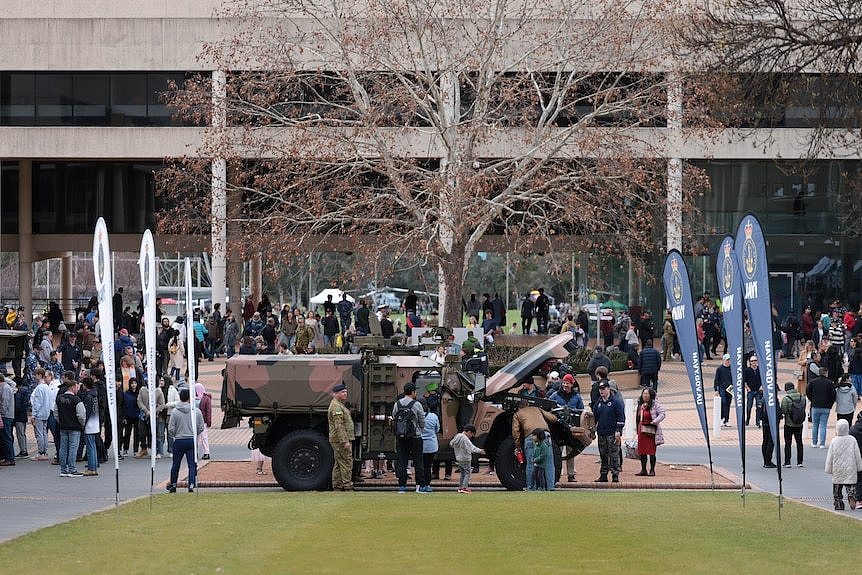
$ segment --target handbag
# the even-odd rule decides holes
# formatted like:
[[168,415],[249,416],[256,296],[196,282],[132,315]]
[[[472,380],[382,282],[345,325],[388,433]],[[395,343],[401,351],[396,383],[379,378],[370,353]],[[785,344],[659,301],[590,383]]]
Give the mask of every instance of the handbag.
[[652,424],[641,424],[641,432],[646,435],[652,435],[652,436],[656,435],[657,430],[657,426]]
[[639,460],[640,458],[637,452],[637,441],[635,440],[633,441],[625,441],[624,446],[624,450],[625,458]]

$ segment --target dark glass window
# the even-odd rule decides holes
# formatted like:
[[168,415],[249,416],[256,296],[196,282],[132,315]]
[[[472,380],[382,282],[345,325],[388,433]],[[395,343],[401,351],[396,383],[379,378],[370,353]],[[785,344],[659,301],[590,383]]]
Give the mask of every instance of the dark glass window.
[[18,162],[12,161],[4,161],[0,163],[0,234],[13,234],[18,232]]
[[75,100],[73,113],[76,125],[104,125],[107,114],[107,98],[109,79],[108,74],[88,74],[84,75],[74,75],[73,80],[73,91]]
[[48,74],[46,75],[36,75],[35,80],[36,112],[36,125],[62,125],[72,123],[73,85],[71,74]]
[[124,74],[120,81],[112,81],[111,86],[110,98],[111,120],[111,125],[139,125],[137,119],[146,117],[147,93],[147,83],[146,74]]
[[[755,128],[807,128],[820,126],[828,128],[853,128],[862,125],[862,107],[858,104],[862,98],[862,82],[857,75],[831,76],[812,74],[759,74],[734,74],[713,78],[704,78],[701,83],[710,89],[702,95],[707,113],[730,127]],[[688,124],[699,120],[688,118]]]
[[33,73],[7,72],[0,74],[0,124],[15,125],[32,125],[35,117],[35,79]]
[[164,101],[171,80],[181,87],[189,74],[181,72],[116,72],[112,73],[96,72],[0,72],[0,125],[19,126],[149,126],[187,125],[187,123],[173,118]]
[[63,162],[35,162],[33,166],[33,233],[91,233],[98,217],[103,216],[109,224],[110,231],[117,233],[140,233],[148,228],[154,228],[155,195],[154,173],[163,166],[157,163]]

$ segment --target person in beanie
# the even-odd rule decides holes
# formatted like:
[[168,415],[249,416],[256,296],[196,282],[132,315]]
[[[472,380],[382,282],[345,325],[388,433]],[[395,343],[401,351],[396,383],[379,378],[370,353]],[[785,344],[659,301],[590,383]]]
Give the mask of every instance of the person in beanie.
[[832,475],[834,506],[836,510],[844,510],[843,492],[846,488],[849,505],[852,511],[856,506],[856,485],[858,472],[862,471],[862,457],[856,440],[848,435],[849,426],[846,420],[840,418],[836,423],[836,435],[830,443],[826,458],[825,472]]
[[547,466],[549,455],[548,444],[544,441],[545,437],[545,430],[536,428],[532,433],[534,444],[532,455],[533,465],[533,483],[537,491],[547,491],[548,489],[546,474],[543,469]]
[[[561,406],[566,406],[574,410],[583,410],[584,406],[580,391],[579,385],[572,374],[565,374],[563,377],[560,390],[553,393],[549,398]],[[571,448],[567,446],[563,446],[564,452],[564,458],[567,469],[567,478],[568,482],[575,482],[575,457],[568,457],[568,452]]]
[[197,439],[193,433],[191,417],[195,417],[195,430],[198,435],[202,433],[205,423],[201,411],[197,408],[193,408],[189,402],[191,393],[187,387],[179,391],[180,402],[171,413],[168,427],[170,435],[174,438],[172,466],[170,476],[170,482],[167,486],[167,491],[175,494],[179,470],[184,456],[186,457],[189,472],[188,479],[188,491],[193,492],[195,487],[197,466],[194,455],[194,443]]
[[[786,394],[781,403],[781,413],[784,420],[784,467],[791,468],[791,440],[795,439],[797,448],[797,467],[803,467],[803,454],[802,433],[804,418],[804,414],[807,413],[807,402],[805,397],[795,389],[795,385],[791,382],[785,382],[785,388]],[[802,421],[797,420],[800,407],[803,417]],[[796,407],[794,410],[794,403]]]
[[835,404],[836,415],[838,419],[845,419],[852,426],[857,401],[859,400],[856,390],[852,386],[850,379],[849,374],[843,374],[840,378],[837,386],[835,390],[836,399]]

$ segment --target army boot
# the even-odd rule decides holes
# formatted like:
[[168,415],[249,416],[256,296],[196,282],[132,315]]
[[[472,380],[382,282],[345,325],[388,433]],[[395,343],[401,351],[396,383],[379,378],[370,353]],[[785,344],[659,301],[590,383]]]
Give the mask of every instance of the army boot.
[[361,474],[363,462],[361,460],[353,461],[352,474],[352,483],[356,484],[359,483],[363,483],[364,481]]

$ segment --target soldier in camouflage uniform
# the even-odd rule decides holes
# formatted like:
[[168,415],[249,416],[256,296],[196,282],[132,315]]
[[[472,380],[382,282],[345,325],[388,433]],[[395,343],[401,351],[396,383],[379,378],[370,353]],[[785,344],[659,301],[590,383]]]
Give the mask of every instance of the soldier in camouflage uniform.
[[295,335],[295,342],[294,353],[299,354],[303,354],[307,353],[308,345],[314,341],[315,335],[314,329],[304,323],[305,321],[301,314],[296,317],[297,325]]
[[352,457],[352,442],[354,438],[354,424],[349,410],[344,403],[348,394],[346,385],[342,383],[335,386],[332,392],[333,398],[328,409],[329,440],[334,453],[334,462],[332,474],[332,488],[336,490],[349,491],[354,489],[351,478],[353,462]]

